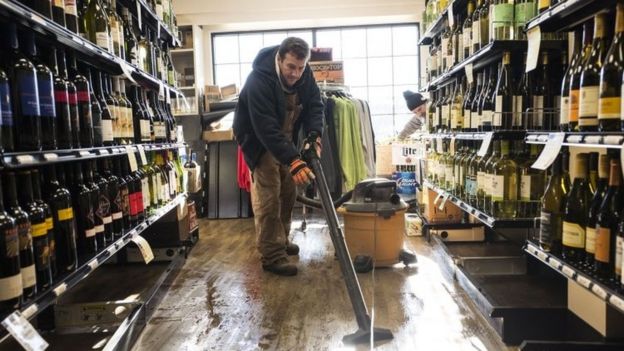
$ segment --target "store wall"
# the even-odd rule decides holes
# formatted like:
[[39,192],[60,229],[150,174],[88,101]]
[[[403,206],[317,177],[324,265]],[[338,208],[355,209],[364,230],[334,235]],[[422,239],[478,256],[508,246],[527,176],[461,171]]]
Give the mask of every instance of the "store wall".
[[[416,22],[420,22],[424,8],[425,0],[325,0],[305,1],[283,0],[240,0],[218,1],[173,0],[174,9],[177,15],[178,24],[182,25],[195,24],[203,26],[204,46],[204,74],[206,84],[212,83],[212,69],[211,36],[212,32],[222,32],[317,27]],[[421,49],[421,58],[429,52]]]

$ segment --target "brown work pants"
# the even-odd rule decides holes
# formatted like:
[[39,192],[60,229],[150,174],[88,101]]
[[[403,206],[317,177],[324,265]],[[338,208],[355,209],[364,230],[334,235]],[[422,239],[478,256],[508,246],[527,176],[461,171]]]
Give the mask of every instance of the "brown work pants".
[[296,198],[296,188],[288,167],[277,162],[268,150],[261,158],[259,163],[253,172],[251,194],[257,238],[257,246],[262,258],[262,265],[269,265],[281,258],[288,257],[285,250],[289,240],[289,236],[291,221],[291,214]]

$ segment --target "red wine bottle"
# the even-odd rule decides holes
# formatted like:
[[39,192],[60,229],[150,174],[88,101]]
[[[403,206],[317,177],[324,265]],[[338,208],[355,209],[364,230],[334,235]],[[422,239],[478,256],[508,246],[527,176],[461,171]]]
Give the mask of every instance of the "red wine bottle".
[[[68,83],[62,76],[57,62],[58,54],[56,48],[50,48],[48,60],[48,65],[52,68],[54,79],[54,85],[55,111],[56,118],[53,132],[58,148],[63,149],[68,149],[72,147],[71,118],[68,89],[69,87]],[[42,132],[45,133],[45,129],[42,125]]]
[[111,243],[114,239],[112,228],[112,222],[111,207],[109,183],[107,179],[102,176],[101,172],[97,172],[97,167],[96,162],[94,159],[91,163],[91,167],[94,172],[94,181],[99,188],[99,206],[95,213],[96,217],[102,220],[104,227],[104,242],[107,244]]
[[[20,37],[21,51],[14,47],[13,56],[13,80],[14,84],[13,93],[13,104],[14,112],[17,149],[21,151],[37,151],[41,149],[41,116],[37,83],[37,75],[35,67],[25,54],[32,50],[34,40],[33,33],[22,32]],[[9,35],[16,35],[16,31],[11,31]],[[14,29],[15,24],[9,24],[9,27]]]
[[111,159],[109,158],[103,158],[100,163],[100,168],[102,172],[102,176],[108,181],[108,186],[109,198],[111,209],[112,227],[112,231],[114,238],[118,238],[123,233],[123,201],[120,186],[120,178],[111,172],[111,165],[110,167]]
[[101,212],[100,207],[100,188],[95,182],[93,176],[93,170],[90,161],[86,161],[83,166],[84,181],[86,186],[90,189],[90,198],[92,203],[95,235],[98,250],[99,250],[105,247],[104,230],[104,223],[102,217],[98,216],[98,211]]
[[[65,81],[68,89],[68,101],[70,112],[70,122],[69,131],[71,136],[66,137],[71,141],[71,147],[80,148],[80,140],[79,133],[80,129],[79,124],[79,114],[77,96],[77,88],[73,81],[69,79],[66,63],[65,53],[62,49],[58,51],[58,62],[61,75]],[[60,140],[60,134],[67,131],[61,129],[59,124],[58,132]]]
[[12,312],[19,307],[22,294],[22,281],[19,256],[19,241],[16,222],[6,211],[4,206],[2,190],[3,189],[0,183],[0,234],[3,238],[0,241],[0,289],[3,293],[0,299],[0,315],[5,315]]
[[36,205],[43,209],[45,216],[45,221],[47,234],[49,245],[49,250],[50,266],[52,277],[58,276],[58,271],[56,263],[56,236],[51,208],[42,198],[41,189],[41,177],[38,169],[33,169],[31,172],[32,179],[33,199]]
[[76,219],[78,230],[77,241],[80,254],[94,255],[98,249],[96,239],[94,215],[92,197],[92,189],[86,186],[83,178],[81,166],[79,162],[74,162],[67,171],[73,171],[73,176],[69,184],[73,184],[72,197],[73,195],[73,206],[76,211]]
[[1,120],[0,131],[0,139],[2,142],[2,148],[6,153],[15,150],[13,132],[13,114],[11,100],[11,91],[8,77],[4,71],[0,68],[0,116]]
[[56,133],[56,111],[54,95],[54,78],[51,69],[39,59],[37,48],[34,44],[34,40],[30,41],[33,45],[31,49],[31,54],[30,58],[36,66],[40,111],[41,115],[40,121],[41,127],[42,148],[46,150],[52,150],[57,148]]

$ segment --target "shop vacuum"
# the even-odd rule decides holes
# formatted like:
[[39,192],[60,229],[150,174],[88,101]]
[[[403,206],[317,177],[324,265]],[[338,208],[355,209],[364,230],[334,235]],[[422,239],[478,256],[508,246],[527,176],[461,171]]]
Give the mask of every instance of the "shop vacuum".
[[[372,339],[376,341],[389,340],[394,337],[390,330],[382,328],[371,328],[371,321],[355,271],[354,264],[363,268],[357,271],[363,271],[373,267],[375,258],[364,256],[357,256],[356,260],[352,262],[344,235],[338,219],[336,208],[344,203],[347,210],[345,214],[345,228],[354,230],[357,234],[353,236],[353,245],[364,237],[376,237],[375,233],[367,236],[363,232],[380,229],[374,222],[378,215],[382,217],[381,221],[387,220],[393,217],[400,218],[400,226],[404,221],[404,213],[407,206],[396,193],[396,182],[383,179],[376,179],[366,180],[357,185],[354,190],[345,194],[335,201],[332,201],[328,185],[318,156],[314,147],[302,151],[302,158],[311,166],[321,202],[300,196],[296,198],[304,205],[323,209],[328,225],[330,235],[340,266],[358,325],[358,329],[355,333],[344,336],[342,341],[346,344],[352,344],[368,342]],[[375,238],[365,246],[371,246],[376,249],[383,246],[382,250],[374,250],[373,255],[382,254],[385,262],[389,251],[396,250],[397,263],[401,259],[406,265],[416,261],[416,256],[401,249],[402,241],[403,227],[397,228],[395,221],[391,220],[391,224],[381,228],[383,232],[394,232],[395,238],[391,239],[388,251],[383,244],[377,247]],[[349,221],[355,223],[359,221],[368,223],[368,227],[349,225]],[[378,204],[379,199],[389,204]],[[370,217],[363,221],[358,216]]]

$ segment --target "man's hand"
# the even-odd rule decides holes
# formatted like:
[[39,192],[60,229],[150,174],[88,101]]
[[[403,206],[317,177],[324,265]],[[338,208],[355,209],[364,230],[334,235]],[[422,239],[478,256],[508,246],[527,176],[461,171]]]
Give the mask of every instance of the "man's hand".
[[311,170],[305,162],[297,158],[291,162],[290,167],[290,171],[294,181],[296,185],[305,185],[310,183],[315,177]]
[[314,147],[319,158],[321,157],[322,146],[321,143],[321,138],[318,134],[318,133],[313,131],[309,133],[304,142],[303,147],[304,150],[308,150],[310,147]]

